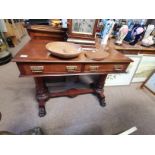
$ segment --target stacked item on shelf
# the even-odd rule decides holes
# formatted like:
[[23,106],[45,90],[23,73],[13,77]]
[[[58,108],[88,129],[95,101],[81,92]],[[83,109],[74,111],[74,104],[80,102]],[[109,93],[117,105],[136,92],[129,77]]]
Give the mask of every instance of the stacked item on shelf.
[[[129,19],[125,20],[121,19],[113,20],[115,19],[102,19],[103,28],[100,33],[100,37],[102,38],[102,42],[104,42],[105,39],[107,44],[108,38],[112,37],[115,38],[115,44],[120,45],[120,46],[123,45],[123,42],[132,46],[143,45],[141,46],[150,47],[154,45],[155,45],[155,27],[154,23],[148,23],[146,19]],[[113,23],[114,25],[114,26],[112,25]],[[111,28],[112,30],[109,29]]]
[[147,47],[151,46],[155,44],[155,26],[153,24],[149,24],[147,28],[144,36],[142,40],[142,44],[141,42],[142,45]]
[[6,38],[7,44],[8,42],[9,47],[13,47],[17,45],[21,40],[24,35],[26,34],[26,30],[23,25],[23,20],[17,19],[3,19],[3,23],[4,23],[3,25],[5,28],[4,34]]
[[[126,24],[122,25],[121,29],[119,26],[119,31],[118,29],[116,33],[115,31],[116,42],[114,42],[118,45],[122,45],[123,41],[124,41],[129,44],[129,45],[134,46],[137,44],[147,47],[150,47],[155,44],[155,27],[154,25],[150,23],[148,25],[147,20],[142,19],[136,20],[127,19],[129,20],[126,20]],[[121,39],[121,42],[118,40]]]

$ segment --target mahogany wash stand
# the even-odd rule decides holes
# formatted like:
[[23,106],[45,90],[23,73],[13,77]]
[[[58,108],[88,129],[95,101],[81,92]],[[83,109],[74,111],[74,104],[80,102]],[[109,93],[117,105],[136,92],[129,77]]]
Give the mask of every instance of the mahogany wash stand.
[[[42,117],[46,115],[46,111],[45,106],[46,101],[54,97],[65,96],[74,97],[81,94],[85,94],[90,93],[95,94],[98,98],[101,106],[105,106],[104,86],[105,81],[108,73],[121,73],[125,72],[128,66],[132,60],[115,50],[109,50],[109,56],[105,59],[101,61],[96,61],[86,58],[84,53],[81,53],[77,58],[69,59],[60,59],[56,57],[50,55],[48,51],[45,46],[50,40],[33,39],[27,43],[16,55],[13,59],[14,63],[15,61],[20,71],[20,77],[30,77],[34,78],[36,87],[36,98],[38,102],[39,106],[39,116]],[[62,92],[58,92],[50,93],[46,85],[45,80],[46,77],[60,76],[81,75],[93,75],[98,74],[99,79],[92,84],[91,83],[90,88],[74,89],[67,90]]]
[[[46,44],[52,41],[64,41],[66,31],[62,29],[56,29],[39,30],[35,30],[31,28],[28,28],[28,32],[31,37],[31,39],[15,56],[12,61],[16,63],[19,69],[20,73],[20,77],[29,77],[34,78],[36,89],[36,98],[38,102],[39,108],[39,116],[42,117],[46,115],[46,111],[45,106],[46,101],[50,99],[50,98],[63,96],[74,97],[78,95],[83,94],[91,93],[97,96],[99,100],[101,106],[105,106],[104,85],[106,78],[108,73],[121,73],[125,72],[128,66],[132,60],[112,48],[108,51],[110,55],[105,59],[101,61],[97,61],[91,60],[86,57],[84,53],[81,53],[77,58],[69,59],[60,59],[51,55],[45,47]],[[46,78],[48,77],[53,78],[51,77],[64,76],[62,77],[69,76],[78,76],[81,75],[99,75],[97,80],[92,83],[89,88],[83,88],[79,89],[73,88],[65,91],[59,92],[53,92],[51,93],[46,85]]]

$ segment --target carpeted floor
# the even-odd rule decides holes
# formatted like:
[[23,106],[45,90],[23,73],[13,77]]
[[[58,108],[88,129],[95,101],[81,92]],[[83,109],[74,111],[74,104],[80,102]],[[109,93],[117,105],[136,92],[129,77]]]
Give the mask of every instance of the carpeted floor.
[[[26,130],[30,129],[34,127],[41,127],[45,134],[81,134],[85,135],[92,134],[103,134],[101,135],[110,134],[116,134],[126,130],[134,126],[135,126],[139,129],[133,134],[155,134],[155,97],[151,93],[144,89],[143,90],[139,89],[139,84],[133,84],[129,86],[124,86],[106,87],[105,90],[107,105],[105,108],[99,106],[97,98],[91,94],[78,96],[74,98],[62,97],[52,99],[47,102],[46,107],[47,111],[47,115],[43,118],[38,117],[38,110],[37,103],[35,99],[35,88],[34,82],[32,78],[18,78],[19,73],[18,69],[15,63],[11,62],[5,65],[0,66],[0,110],[2,114],[2,119],[0,122],[0,131],[4,130],[7,131],[13,132],[17,134]],[[14,55],[18,50],[12,50]],[[26,38],[24,44],[28,39]]]

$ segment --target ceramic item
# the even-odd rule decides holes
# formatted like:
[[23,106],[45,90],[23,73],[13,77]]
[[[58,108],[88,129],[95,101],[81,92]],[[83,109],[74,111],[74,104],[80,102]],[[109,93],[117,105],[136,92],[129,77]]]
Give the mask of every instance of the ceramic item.
[[142,40],[142,44],[141,42],[142,45],[147,47],[151,46],[155,44],[155,37],[154,36],[150,36]]
[[128,32],[128,26],[127,25],[123,25],[120,29],[115,43],[118,45],[121,45],[124,39]]
[[143,39],[145,39],[149,37],[153,31],[155,27],[155,26],[151,24],[149,25],[148,26],[145,32]]
[[73,58],[78,56],[82,51],[80,46],[73,43],[61,42],[52,42],[47,44],[46,45],[46,49],[48,49],[51,54],[58,57],[63,58]]
[[144,30],[143,26],[142,26],[138,24],[133,28],[133,29],[131,33],[131,37],[132,39],[129,44],[131,45],[135,45],[139,40],[140,42],[140,40],[144,34]]
[[102,32],[101,31],[101,36],[102,40],[101,41],[101,45],[107,45],[107,42],[110,35],[114,26],[115,22],[112,20],[103,20],[104,26],[104,28]]
[[124,39],[126,42],[131,42],[133,39],[132,33],[133,29],[137,27],[137,23],[136,25],[133,20],[128,20],[127,24],[128,26],[128,33]]
[[128,32],[125,38],[124,39],[125,41],[130,42],[132,40],[131,35],[131,33],[133,29],[135,26],[135,24],[133,20],[132,19],[128,19],[127,22],[128,28]]
[[67,28],[67,19],[62,19],[62,28]]
[[151,35],[155,37],[155,29],[154,29],[151,34]]
[[148,47],[154,45],[155,43],[154,30],[155,26],[153,25],[148,25],[147,29],[146,30],[145,34],[142,40],[141,45]]

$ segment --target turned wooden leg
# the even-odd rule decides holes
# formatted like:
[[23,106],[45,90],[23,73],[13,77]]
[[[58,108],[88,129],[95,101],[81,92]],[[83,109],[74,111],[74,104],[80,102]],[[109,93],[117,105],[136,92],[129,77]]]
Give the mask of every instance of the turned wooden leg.
[[47,88],[45,84],[44,78],[42,77],[36,77],[35,79],[34,77],[36,88],[36,98],[38,102],[39,110],[39,116],[42,117],[46,115],[46,111],[45,106],[46,101],[49,99],[49,93]]
[[107,75],[108,74],[102,74],[104,75],[99,75],[97,82],[94,84],[95,94],[95,96],[96,94],[98,98],[101,106],[106,106],[104,92],[104,86]]

